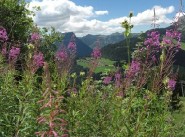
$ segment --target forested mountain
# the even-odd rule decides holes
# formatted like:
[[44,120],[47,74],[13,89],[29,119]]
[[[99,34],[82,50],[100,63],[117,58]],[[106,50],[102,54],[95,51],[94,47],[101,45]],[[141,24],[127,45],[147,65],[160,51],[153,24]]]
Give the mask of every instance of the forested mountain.
[[[102,53],[102,56],[109,59],[118,61],[121,60],[127,60],[127,51],[126,40],[124,40],[120,42],[115,44],[110,44],[106,46],[101,49]],[[136,42],[140,42],[143,40],[141,40],[136,37],[135,38],[131,38],[130,46],[131,52],[135,49],[133,48],[137,48],[136,47],[135,45],[138,43]]]
[[124,37],[122,33],[114,33],[110,35],[93,35],[89,34],[80,38],[85,44],[92,48],[93,48],[97,45],[96,44],[97,39],[100,43],[100,45],[98,46],[103,47],[109,44],[113,44],[121,41],[124,40]]
[[[82,40],[86,45],[87,45],[92,48],[93,48],[97,45],[96,44],[97,39],[100,43],[100,45],[99,45],[101,48],[110,44],[114,44],[119,42],[123,40],[124,40],[124,36],[123,33],[119,33],[118,32],[108,35],[93,35],[89,34],[78,39]],[[138,34],[136,33],[131,34],[134,36],[132,37],[136,37]]]

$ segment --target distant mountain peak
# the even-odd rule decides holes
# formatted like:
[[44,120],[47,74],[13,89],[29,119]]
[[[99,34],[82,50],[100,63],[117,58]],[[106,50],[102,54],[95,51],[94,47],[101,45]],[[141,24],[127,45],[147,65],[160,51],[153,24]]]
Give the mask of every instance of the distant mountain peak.
[[124,40],[124,37],[122,33],[117,32],[109,35],[95,35],[89,34],[80,38],[85,44],[92,48],[93,48],[96,46],[96,42],[98,39],[100,43],[100,47],[103,47],[109,44],[113,44],[121,41]]
[[[74,32],[68,32],[64,33],[61,33],[65,36],[64,37],[62,41],[62,43],[57,44],[59,45],[63,45],[68,46],[68,45],[71,40],[72,36],[76,37],[75,38],[74,40],[76,44],[77,54],[78,57],[90,56],[90,55],[92,51],[92,49],[87,45],[83,42],[77,37],[76,36]],[[60,50],[60,47],[59,48]]]

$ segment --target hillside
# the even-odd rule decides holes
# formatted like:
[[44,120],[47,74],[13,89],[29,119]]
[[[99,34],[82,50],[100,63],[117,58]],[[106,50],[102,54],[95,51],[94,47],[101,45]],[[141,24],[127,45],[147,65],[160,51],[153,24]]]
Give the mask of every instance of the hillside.
[[110,35],[93,35],[89,34],[83,37],[79,38],[81,40],[87,45],[91,48],[93,48],[96,46],[96,42],[98,39],[100,43],[100,47],[103,47],[109,44],[113,44],[121,41],[124,40],[124,37],[122,33],[114,33]]
[[[106,46],[101,49],[102,53],[102,55],[105,59],[106,58],[117,61],[120,60],[127,60],[127,51],[126,40],[124,40],[120,42],[115,44],[110,44]],[[136,38],[131,38],[131,45],[130,43],[131,47],[130,45],[131,53],[134,49],[135,48],[137,47],[135,46],[137,42],[141,42],[141,40],[135,37]]]
[[[124,40],[122,41],[114,44],[110,44],[102,48],[102,53],[103,57],[113,60],[127,60],[127,51],[126,40]],[[175,59],[175,64],[177,65],[184,66],[185,68],[185,60],[184,62],[185,54],[185,50],[184,52],[185,46],[185,33],[184,24],[181,22],[184,21],[184,18],[179,20],[180,28],[181,28],[180,30],[182,34],[182,49],[176,54]],[[139,37],[135,37],[131,39],[131,43],[130,45],[131,53],[136,47],[137,42],[141,42],[140,38]],[[162,35],[160,36],[165,35],[166,31],[167,30],[172,29],[175,27],[173,26],[168,26],[170,27],[162,28],[158,28],[154,29],[157,31]],[[142,34],[141,35],[141,36],[144,40],[146,37],[148,32],[152,30],[149,30]]]
[[[96,45],[96,41],[99,40],[100,44],[100,46],[101,48],[110,44],[114,44],[120,42],[124,40],[124,36],[123,33],[119,33],[118,32],[108,35],[95,35],[89,34],[78,39],[82,40],[86,45],[87,45],[92,48],[94,48]],[[139,35],[136,33],[131,34],[134,36],[132,37],[135,37]]]

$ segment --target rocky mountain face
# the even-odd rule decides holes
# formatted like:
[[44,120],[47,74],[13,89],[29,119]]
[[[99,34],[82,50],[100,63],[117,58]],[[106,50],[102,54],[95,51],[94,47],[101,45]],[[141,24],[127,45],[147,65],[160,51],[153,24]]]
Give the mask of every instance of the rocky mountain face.
[[62,43],[57,44],[59,45],[59,50],[60,48],[60,46],[64,45],[66,46],[68,45],[70,41],[72,36],[74,35],[75,39],[76,46],[77,52],[77,57],[79,57],[90,56],[90,55],[92,51],[92,49],[87,45],[83,42],[77,37],[75,35],[73,32],[70,32],[62,34],[64,35],[64,37]]

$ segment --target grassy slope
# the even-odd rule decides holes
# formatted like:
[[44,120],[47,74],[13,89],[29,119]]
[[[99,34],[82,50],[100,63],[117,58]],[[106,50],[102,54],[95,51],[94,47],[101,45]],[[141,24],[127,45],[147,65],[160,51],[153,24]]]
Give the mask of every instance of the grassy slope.
[[173,115],[175,122],[177,125],[178,132],[176,137],[185,137],[185,97],[183,97],[181,98],[182,104],[182,108],[180,110],[173,112]]
[[[115,69],[113,65],[114,63],[115,62],[108,59],[102,58],[99,60],[99,64],[95,71],[95,73],[104,72],[107,70],[114,70]],[[86,59],[81,59],[77,60],[77,64],[84,67],[85,68],[89,68],[89,63],[91,62],[91,58],[84,58]]]
[[182,44],[181,47],[184,51],[185,49],[185,43],[184,42],[180,43]]
[[[180,111],[177,111],[173,113],[174,118],[176,125],[177,123],[177,128],[180,129],[180,132],[178,136],[176,137],[185,137],[185,97],[182,97],[181,99],[182,107]],[[185,68],[181,66],[178,66],[179,70],[179,75],[183,78],[180,78],[184,80],[184,76]],[[182,44],[181,47],[184,51],[185,49],[185,44],[184,42],[180,43]],[[177,66],[174,66],[175,69],[177,69]]]

